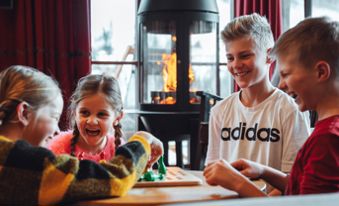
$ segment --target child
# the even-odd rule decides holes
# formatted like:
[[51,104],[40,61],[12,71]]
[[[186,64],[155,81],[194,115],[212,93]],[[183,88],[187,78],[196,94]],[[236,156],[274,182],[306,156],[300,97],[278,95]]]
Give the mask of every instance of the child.
[[[0,201],[0,205],[49,205],[64,202],[71,202],[80,200],[124,195],[134,184],[144,171],[147,161],[151,166],[163,152],[162,143],[151,135],[145,132],[139,132],[129,139],[129,142],[117,149],[115,156],[111,161],[100,161],[100,165],[88,160],[79,160],[68,155],[55,156],[47,149],[33,146],[41,144],[45,138],[54,136],[58,129],[57,124],[62,111],[63,103],[60,90],[51,78],[34,69],[23,66],[12,66],[0,73]],[[149,159],[151,153],[154,158]]]
[[209,142],[206,160],[206,164],[222,159],[229,161],[234,161],[240,158],[246,158],[275,168],[289,173],[297,152],[309,134],[309,124],[306,115],[298,111],[297,106],[292,98],[282,91],[274,87],[269,80],[269,68],[271,61],[268,55],[274,43],[272,32],[266,19],[255,13],[236,18],[227,25],[221,34],[226,47],[226,54],[228,61],[227,66],[229,71],[241,89],[240,91],[235,93],[216,104],[211,110],[209,126]]
[[116,148],[120,145],[122,134],[120,124],[119,122],[123,115],[122,108],[122,101],[118,81],[112,77],[104,75],[89,75],[80,79],[80,80],[76,89],[71,98],[71,102],[69,116],[73,128],[73,132],[64,132],[54,138],[48,147],[56,154],[70,154],[80,159],[86,159],[98,162],[101,160],[109,160],[114,156]]
[[295,27],[289,30],[280,37],[273,49],[272,54],[276,57],[279,67],[281,80],[279,86],[293,96],[301,111],[310,110],[316,111],[318,115],[318,121],[315,126],[314,131],[304,144],[298,153],[290,174],[291,175],[287,175],[267,166],[265,166],[246,160],[239,160],[230,164],[225,161],[219,161],[210,165],[205,168],[204,175],[208,183],[214,185],[219,185],[237,192],[242,196],[263,196],[265,194],[258,190],[245,176],[252,178],[261,178],[283,191],[288,195],[318,193],[339,192],[339,91],[339,22],[323,18],[310,18],[301,22]]

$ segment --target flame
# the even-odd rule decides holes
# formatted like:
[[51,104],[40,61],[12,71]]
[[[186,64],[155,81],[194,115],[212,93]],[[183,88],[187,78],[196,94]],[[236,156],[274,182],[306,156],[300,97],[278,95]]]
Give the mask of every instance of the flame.
[[[176,91],[177,85],[177,56],[176,52],[174,52],[170,54],[162,54],[162,59],[164,64],[163,69],[163,78],[164,82],[163,91]],[[194,80],[194,75],[193,70],[191,65],[189,65],[189,72],[188,76],[189,80],[189,83],[192,83]]]
[[177,84],[176,79],[176,61],[177,57],[176,53],[168,54],[164,53],[163,55],[162,53],[162,58],[164,65],[162,70],[163,74],[163,83],[164,83],[163,87],[163,91],[167,91],[165,92],[172,91],[176,91]]
[[[163,90],[164,92],[168,92],[167,95],[170,92],[176,92],[177,88],[177,52],[173,52],[170,54],[163,53],[162,56],[163,70],[162,68],[163,75],[162,73],[164,85],[163,86]],[[175,104],[176,102],[176,98],[174,93],[174,96],[169,96],[164,99],[160,101],[160,104]],[[194,81],[194,75],[193,70],[191,65],[189,65],[188,79],[190,84]],[[176,36],[172,36],[171,40],[176,43]]]

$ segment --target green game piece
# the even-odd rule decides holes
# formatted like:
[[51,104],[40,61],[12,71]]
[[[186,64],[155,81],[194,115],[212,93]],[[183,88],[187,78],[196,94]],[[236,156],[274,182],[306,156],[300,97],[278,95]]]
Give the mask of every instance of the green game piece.
[[164,158],[165,157],[161,156],[158,161],[157,163],[158,165],[158,173],[161,174],[166,175],[167,170],[166,167],[164,163]]
[[165,179],[167,170],[165,165],[164,163],[163,156],[161,156],[158,161],[157,163],[158,165],[158,174],[156,174],[151,170],[148,171],[142,175],[139,181],[152,181],[161,180]]
[[154,173],[152,172],[154,171],[150,171],[146,172],[143,176],[143,180],[148,181],[155,181],[156,177]]
[[159,173],[158,177],[159,175],[159,180],[161,180],[165,179],[165,175],[160,173]]

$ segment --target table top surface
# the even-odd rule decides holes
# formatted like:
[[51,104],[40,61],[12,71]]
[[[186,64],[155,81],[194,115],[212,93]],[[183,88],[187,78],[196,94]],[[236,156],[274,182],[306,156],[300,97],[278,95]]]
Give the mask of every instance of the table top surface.
[[329,193],[325,194],[313,194],[303,195],[281,196],[277,196],[266,198],[259,197],[253,198],[241,198],[225,200],[206,201],[194,202],[175,204],[175,203],[166,205],[169,206],[226,206],[285,206],[289,205],[296,206],[338,206],[339,198],[339,193]]
[[[126,196],[117,198],[112,198],[77,202],[76,205],[94,205],[98,206],[103,205],[157,205],[177,203],[184,203],[204,201],[213,200],[217,200],[233,198],[237,198],[238,196],[236,192],[228,190],[219,186],[211,186],[206,183],[202,175],[202,171],[194,171],[186,170],[186,172],[194,175],[202,180],[202,184],[198,185],[190,186],[176,186],[154,187],[139,187],[131,189]],[[254,181],[254,183],[257,187],[261,189],[265,189],[266,185],[263,181]]]

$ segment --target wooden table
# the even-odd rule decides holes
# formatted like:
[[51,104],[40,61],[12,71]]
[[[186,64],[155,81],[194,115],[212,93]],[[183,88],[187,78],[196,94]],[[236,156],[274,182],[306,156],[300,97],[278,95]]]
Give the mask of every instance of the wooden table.
[[[132,188],[125,197],[105,199],[84,201],[75,203],[77,205],[95,206],[110,205],[158,205],[178,203],[184,203],[204,201],[213,200],[219,200],[223,199],[236,198],[238,197],[237,193],[223,188],[218,186],[210,186],[205,182],[201,171],[190,171],[188,172],[202,179],[203,180],[201,185],[191,186],[160,187]],[[263,181],[253,181],[261,190],[265,189],[266,185]]]
[[301,195],[283,196],[267,197],[261,198],[263,197],[251,198],[242,198],[226,200],[205,201],[199,202],[195,202],[175,204],[169,204],[166,206],[225,206],[289,206],[287,205],[296,206],[338,206],[339,198],[339,193],[329,193],[327,194],[321,194]]

